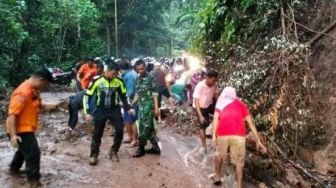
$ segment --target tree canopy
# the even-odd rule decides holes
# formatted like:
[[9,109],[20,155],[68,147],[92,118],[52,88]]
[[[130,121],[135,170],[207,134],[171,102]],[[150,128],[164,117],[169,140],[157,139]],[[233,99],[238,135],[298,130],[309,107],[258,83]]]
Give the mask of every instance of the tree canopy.
[[[65,67],[70,66],[77,60],[88,57],[105,56],[131,57],[140,56],[167,56],[171,55],[172,45],[178,44],[178,48],[185,47],[178,38],[175,43],[175,36],[182,34],[176,27],[171,28],[177,16],[181,13],[180,9],[185,1],[143,0],[116,0],[35,0],[4,0],[0,2],[0,39],[1,43],[0,52],[0,78],[2,86],[9,85],[14,86],[24,79],[35,68],[47,65]],[[118,53],[116,55],[115,20],[115,2],[117,2],[117,11]],[[177,10],[173,10],[177,6],[181,6]]]

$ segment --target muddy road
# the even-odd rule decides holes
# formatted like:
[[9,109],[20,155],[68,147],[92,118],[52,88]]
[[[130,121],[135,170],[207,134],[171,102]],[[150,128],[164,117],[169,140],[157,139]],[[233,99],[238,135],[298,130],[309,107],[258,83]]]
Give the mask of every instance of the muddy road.
[[[108,151],[112,143],[113,138],[111,126],[107,126],[102,141],[101,152],[97,166],[90,166],[88,163],[91,138],[89,131],[91,126],[87,124],[80,118],[77,126],[80,134],[70,136],[66,134],[68,116],[66,111],[41,114],[40,123],[42,128],[37,137],[41,151],[41,170],[43,187],[77,187],[86,188],[99,187],[122,187],[126,188],[141,187],[205,187],[213,187],[208,177],[213,168],[213,153],[206,156],[199,151],[198,147],[199,143],[197,137],[187,137],[172,133],[168,128],[159,129],[159,136],[162,147],[162,156],[145,155],[143,158],[133,160],[132,155],[136,149],[134,148],[128,148],[123,144],[119,154],[120,162],[112,162],[108,157]],[[24,176],[18,177],[13,177],[8,174],[8,166],[15,151],[10,145],[7,138],[0,138],[0,181],[1,187],[16,188],[27,186],[27,181]],[[42,97],[44,101],[55,102],[66,98],[72,93],[44,93]],[[224,178],[226,182],[226,187],[233,187],[234,177],[231,175],[233,171],[232,168],[225,168],[228,169]],[[246,184],[246,187],[254,187],[254,186]]]

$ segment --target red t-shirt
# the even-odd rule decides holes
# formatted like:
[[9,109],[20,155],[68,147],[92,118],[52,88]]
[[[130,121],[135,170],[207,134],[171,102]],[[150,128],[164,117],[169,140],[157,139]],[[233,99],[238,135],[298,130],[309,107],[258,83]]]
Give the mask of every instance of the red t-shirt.
[[219,122],[217,130],[217,136],[246,136],[246,129],[244,120],[250,114],[248,109],[246,105],[242,102],[237,99],[234,101],[223,109],[224,110],[216,109],[216,112],[220,113],[219,114]]

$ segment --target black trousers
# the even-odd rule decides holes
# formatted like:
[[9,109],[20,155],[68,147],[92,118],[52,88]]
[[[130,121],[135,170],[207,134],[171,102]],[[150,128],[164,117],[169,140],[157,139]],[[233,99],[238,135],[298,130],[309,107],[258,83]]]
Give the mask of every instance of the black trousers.
[[169,89],[166,87],[159,87],[158,90],[158,107],[161,107],[162,100],[162,96],[166,96],[164,97],[169,98],[171,97],[170,94]]
[[[206,129],[210,124],[210,115],[213,115],[215,110],[215,104],[217,103],[213,103],[207,108],[202,108],[200,109],[202,114],[205,119],[205,120],[204,124],[201,124],[200,122],[200,128],[202,129]],[[197,112],[195,108],[196,113],[197,115]]]
[[19,143],[19,147],[14,156],[12,161],[10,165],[11,170],[19,170],[22,166],[25,161],[27,179],[30,181],[39,180],[41,176],[40,171],[40,156],[41,156],[39,147],[34,133],[21,133],[17,135],[20,136],[23,142]]
[[69,106],[69,115],[68,126],[72,129],[74,129],[76,127],[78,120],[78,111],[80,110],[75,107],[77,106],[73,104],[72,101],[70,101]]
[[121,109],[119,108],[107,109],[109,110],[101,109],[97,108],[97,109],[94,114],[93,121],[94,119],[94,129],[91,146],[91,152],[90,156],[93,157],[98,157],[101,143],[101,139],[103,135],[105,127],[107,120],[111,121],[112,126],[114,126],[115,131],[114,142],[111,148],[112,152],[118,152],[120,148],[123,138],[123,131],[124,127],[123,120],[121,113]]

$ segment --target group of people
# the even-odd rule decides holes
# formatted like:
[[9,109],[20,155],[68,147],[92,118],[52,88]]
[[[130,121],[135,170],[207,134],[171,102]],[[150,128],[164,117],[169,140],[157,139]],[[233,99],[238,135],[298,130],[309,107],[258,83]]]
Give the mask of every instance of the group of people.
[[[200,137],[202,149],[204,153],[208,152],[205,129],[213,122],[212,144],[216,149],[215,159],[216,165],[215,173],[212,179],[216,185],[221,185],[221,171],[223,162],[227,159],[229,149],[230,159],[236,166],[237,187],[242,188],[242,174],[245,158],[245,141],[246,133],[245,122],[249,126],[257,141],[257,146],[262,152],[266,152],[266,148],[261,142],[246,104],[239,99],[234,88],[226,86],[221,93],[217,85],[218,74],[215,70],[196,71],[184,82],[178,82],[169,75],[175,73],[170,63],[167,68],[164,61],[156,61],[152,70],[148,70],[145,60],[139,59],[132,63],[126,59],[116,62],[110,62],[104,65],[97,60],[82,64],[77,71],[77,78],[82,89],[69,99],[69,128],[74,131],[78,120],[78,112],[82,109],[86,117],[91,116],[94,123],[91,144],[89,164],[94,166],[98,163],[101,141],[107,121],[111,123],[115,131],[114,140],[109,152],[110,160],[119,161],[118,152],[123,141],[124,127],[129,137],[125,142],[129,143],[128,147],[138,147],[132,157],[137,158],[149,154],[161,155],[161,152],[156,134],[155,117],[160,123],[160,111],[162,96],[167,97],[168,107],[173,112],[175,106],[190,102],[199,120]],[[40,152],[34,132],[38,130],[38,114],[40,109],[50,110],[57,109],[61,104],[46,104],[41,101],[39,91],[51,81],[52,77],[49,71],[44,68],[33,73],[30,78],[13,91],[10,101],[6,126],[10,141],[14,147],[18,148],[10,165],[10,172],[14,174],[19,173],[24,161],[26,165],[26,173],[31,187],[40,187]],[[145,150],[148,141],[151,141],[152,148]],[[182,67],[178,71],[180,75],[183,71]]]
[[[78,76],[80,83],[84,83],[81,79],[91,76],[90,84],[86,87],[82,87],[83,91],[81,91],[71,98],[69,105],[69,126],[73,131],[78,121],[78,111],[82,108],[85,115],[91,115],[94,123],[94,127],[91,146],[90,161],[90,165],[96,165],[98,161],[99,150],[105,126],[108,120],[113,126],[115,131],[114,142],[109,152],[110,158],[119,161],[118,152],[123,140],[124,127],[126,127],[129,139],[125,141],[131,147],[139,147],[133,157],[140,157],[148,153],[160,155],[161,151],[158,145],[157,138],[155,133],[154,116],[158,116],[159,112],[159,107],[157,85],[152,75],[148,73],[145,61],[140,59],[135,62],[133,70],[129,61],[125,60],[120,60],[117,62],[111,62],[104,66],[105,71],[101,76],[97,70],[95,75],[91,73],[95,71],[85,71],[81,72],[82,68],[88,66],[84,63],[77,73],[83,76]],[[152,148],[146,151],[144,150],[148,140],[152,143]],[[91,69],[102,66],[98,61],[98,66],[91,66]],[[138,127],[134,123],[138,121]],[[84,75],[89,74],[89,76]]]

